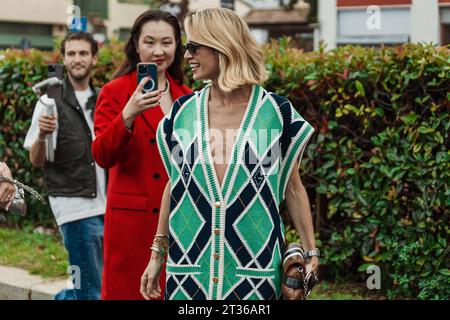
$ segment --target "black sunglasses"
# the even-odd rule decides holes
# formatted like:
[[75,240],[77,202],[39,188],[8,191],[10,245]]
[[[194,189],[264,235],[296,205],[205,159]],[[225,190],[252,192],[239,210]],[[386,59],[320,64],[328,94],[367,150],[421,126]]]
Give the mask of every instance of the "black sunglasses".
[[203,46],[203,45],[192,42],[185,43],[182,47],[184,51],[184,52],[189,51],[190,54],[193,55],[195,54],[198,48]]

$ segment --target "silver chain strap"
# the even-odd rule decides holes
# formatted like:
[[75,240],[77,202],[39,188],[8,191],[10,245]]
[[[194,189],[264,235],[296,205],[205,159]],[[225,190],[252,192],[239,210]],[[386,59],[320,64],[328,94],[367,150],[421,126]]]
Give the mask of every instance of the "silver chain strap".
[[43,197],[36,191],[32,188],[14,179],[4,176],[0,176],[0,182],[8,182],[13,184],[20,188],[21,188],[29,193],[33,196],[40,201],[44,201]]

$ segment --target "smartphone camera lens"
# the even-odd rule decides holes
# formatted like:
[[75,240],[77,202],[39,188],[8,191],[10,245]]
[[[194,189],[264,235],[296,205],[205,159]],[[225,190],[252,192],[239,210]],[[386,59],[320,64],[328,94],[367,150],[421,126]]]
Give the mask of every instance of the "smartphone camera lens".
[[49,65],[48,67],[48,71],[51,72],[55,72],[55,70],[56,70],[54,65]]
[[140,74],[146,74],[147,72],[147,66],[145,65],[140,65],[140,66],[139,70]]

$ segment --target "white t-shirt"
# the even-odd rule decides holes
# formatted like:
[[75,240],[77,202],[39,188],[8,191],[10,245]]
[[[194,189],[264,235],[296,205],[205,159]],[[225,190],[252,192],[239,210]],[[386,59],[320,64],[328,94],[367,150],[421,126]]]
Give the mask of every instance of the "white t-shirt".
[[[105,184],[105,177],[104,170],[96,164],[96,175],[97,197],[93,198],[79,197],[49,196],[49,200],[52,211],[59,226],[65,223],[95,216],[104,214],[106,205]],[[38,101],[34,111],[31,125],[27,133],[24,144],[25,149],[30,150],[32,145],[38,138],[39,130],[38,122],[41,114],[46,112],[46,106]],[[94,94],[89,87],[86,91],[75,91],[76,97],[83,111],[85,118],[90,129],[93,140],[95,137],[93,127],[93,121],[91,115],[92,110],[87,110],[86,105],[88,98]],[[51,103],[53,99],[49,99],[45,94],[42,99],[46,104]],[[54,135],[54,142],[53,144],[56,148],[56,143],[57,129]],[[56,106],[54,109],[56,115]]]

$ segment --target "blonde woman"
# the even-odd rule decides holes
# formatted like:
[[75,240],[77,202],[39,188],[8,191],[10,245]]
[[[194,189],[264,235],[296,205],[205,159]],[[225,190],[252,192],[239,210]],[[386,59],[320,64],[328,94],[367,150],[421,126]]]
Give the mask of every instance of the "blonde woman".
[[318,258],[308,198],[299,176],[299,164],[304,149],[314,130],[297,112],[287,99],[267,91],[259,85],[266,80],[263,55],[244,21],[231,10],[219,8],[209,8],[189,14],[184,22],[187,38],[185,57],[189,62],[195,80],[209,80],[209,84],[201,90],[178,99],[173,105],[171,112],[160,122],[157,132],[158,145],[169,179],[162,198],[161,213],[149,263],[141,279],[141,294],[147,299],[159,297],[162,293],[158,281],[167,253],[165,299],[210,299],[229,300],[252,299],[260,300],[279,299],[281,294],[282,259],[284,247],[284,227],[279,212],[279,204],[285,197],[293,222],[310,257],[306,270],[317,270]]

